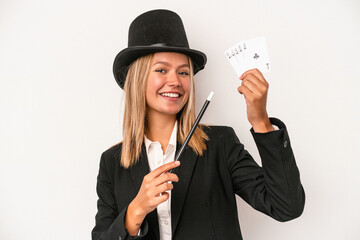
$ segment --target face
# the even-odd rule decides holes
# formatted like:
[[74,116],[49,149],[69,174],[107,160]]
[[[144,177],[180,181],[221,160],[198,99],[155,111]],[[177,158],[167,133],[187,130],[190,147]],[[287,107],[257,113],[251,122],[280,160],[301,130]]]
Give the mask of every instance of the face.
[[165,52],[160,52],[154,54],[151,64],[150,71],[147,81],[146,88],[146,92],[147,114],[154,114],[171,115],[176,117],[176,115],[185,105],[189,97],[190,87],[191,83],[190,76],[190,68],[187,56],[179,53]]

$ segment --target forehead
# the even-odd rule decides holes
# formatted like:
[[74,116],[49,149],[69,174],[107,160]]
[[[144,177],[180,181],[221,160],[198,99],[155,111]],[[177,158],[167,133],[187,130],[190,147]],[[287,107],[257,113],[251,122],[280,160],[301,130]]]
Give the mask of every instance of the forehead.
[[155,64],[159,62],[164,62],[173,65],[179,65],[188,64],[188,56],[184,54],[180,53],[170,52],[157,52],[156,54],[155,52],[153,59],[152,58],[152,63]]

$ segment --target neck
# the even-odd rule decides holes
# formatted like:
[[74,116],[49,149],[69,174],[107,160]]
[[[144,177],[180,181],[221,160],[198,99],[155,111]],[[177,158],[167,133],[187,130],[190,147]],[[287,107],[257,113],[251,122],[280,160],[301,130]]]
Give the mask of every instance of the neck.
[[150,114],[148,112],[147,117],[147,124],[146,137],[152,141],[156,141],[160,142],[163,152],[165,153],[167,148],[176,119],[176,115]]

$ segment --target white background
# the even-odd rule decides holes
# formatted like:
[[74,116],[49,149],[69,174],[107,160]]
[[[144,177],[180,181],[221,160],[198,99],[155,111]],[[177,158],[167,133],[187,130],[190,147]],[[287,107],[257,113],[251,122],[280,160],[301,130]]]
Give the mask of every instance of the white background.
[[239,198],[238,205],[241,227],[244,239],[360,239],[360,233],[358,217],[360,213],[360,143],[359,139],[360,107],[360,46],[360,2],[356,0],[290,0],[182,1],[95,1],[91,0],[51,1],[40,0],[24,1],[0,0],[0,7],[0,240],[43,239],[67,239],[82,240],[89,239],[96,212],[96,181],[101,153],[122,139],[122,91],[117,85],[111,72],[114,56],[127,45],[128,26],[135,17],[148,10],[162,8],[174,10],[182,17],[191,47],[205,52],[209,58],[206,68],[196,76],[198,111],[211,90],[215,90],[215,95],[203,119],[206,123],[232,126],[246,147],[260,163],[254,142],[249,131],[251,125],[247,122],[244,99],[235,91],[240,82],[222,52],[241,40],[261,36],[266,36],[272,68],[265,76],[270,84],[268,100],[268,114],[282,119],[287,125],[306,194],[306,205],[303,215],[298,219],[285,223],[280,223],[254,210]]

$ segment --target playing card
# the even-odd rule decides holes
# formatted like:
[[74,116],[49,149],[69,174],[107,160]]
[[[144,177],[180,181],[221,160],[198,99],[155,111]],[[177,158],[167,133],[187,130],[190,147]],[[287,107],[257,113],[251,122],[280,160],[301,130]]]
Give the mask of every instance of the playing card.
[[235,71],[238,76],[241,76],[241,69],[240,69],[238,61],[235,55],[235,51],[232,49],[230,49],[226,51],[225,54],[231,65]]
[[270,70],[270,64],[269,57],[266,44],[266,41],[264,37],[258,37],[260,38],[256,38],[250,39],[245,41],[246,47],[247,48],[244,53],[247,64],[247,70],[249,69],[256,68],[262,72],[262,73],[271,71]]
[[259,37],[243,41],[241,41],[226,51],[224,52],[235,71],[238,77],[239,77],[247,70],[255,68],[259,69],[262,73],[270,71],[270,63],[265,38],[263,37]]
[[249,69],[248,62],[245,56],[247,48],[246,43],[243,41],[241,41],[233,47],[234,51],[235,51],[235,55],[237,59],[238,66],[239,72],[239,78],[242,74],[242,73]]
[[225,52],[225,55],[227,59],[228,59],[231,65],[235,71],[237,76],[238,75],[240,74],[239,63],[238,63],[236,58],[235,55],[235,51],[232,49],[230,49]]

